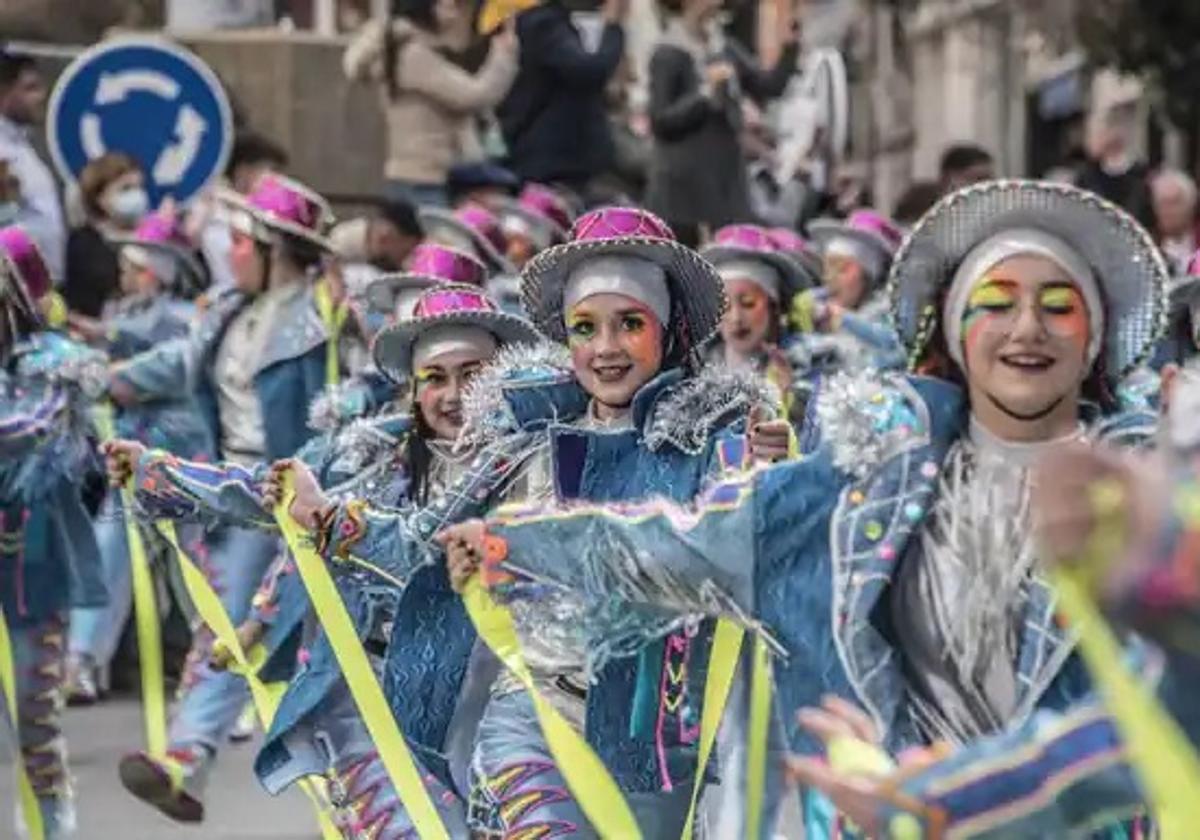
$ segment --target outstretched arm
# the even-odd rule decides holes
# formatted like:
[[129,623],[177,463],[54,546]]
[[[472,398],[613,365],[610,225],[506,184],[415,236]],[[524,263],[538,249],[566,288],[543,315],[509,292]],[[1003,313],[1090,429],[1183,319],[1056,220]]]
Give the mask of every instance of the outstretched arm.
[[163,450],[145,450],[137,459],[135,471],[135,499],[141,514],[154,519],[210,522],[272,530],[276,527],[274,519],[263,505],[262,481],[265,473],[265,464],[252,469],[233,464],[207,464],[183,459]]

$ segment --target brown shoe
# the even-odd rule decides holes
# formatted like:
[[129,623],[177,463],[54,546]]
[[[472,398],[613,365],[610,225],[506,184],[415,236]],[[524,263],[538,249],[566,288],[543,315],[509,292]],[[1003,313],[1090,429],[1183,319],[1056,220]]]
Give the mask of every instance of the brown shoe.
[[119,775],[123,786],[135,797],[153,806],[172,819],[187,823],[201,822],[205,816],[201,793],[208,769],[212,762],[211,754],[204,747],[196,746],[182,749],[169,750],[165,756],[155,757],[140,751],[123,756],[119,764]]

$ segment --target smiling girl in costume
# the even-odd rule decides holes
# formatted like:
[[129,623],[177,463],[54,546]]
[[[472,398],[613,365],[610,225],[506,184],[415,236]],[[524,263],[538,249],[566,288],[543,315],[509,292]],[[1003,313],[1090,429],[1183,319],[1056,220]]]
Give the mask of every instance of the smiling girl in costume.
[[[1062,442],[1110,434],[1134,438],[1153,429],[1154,417],[1123,415],[1111,397],[1122,377],[1145,359],[1164,325],[1166,270],[1147,233],[1125,213],[1096,197],[1066,186],[1006,180],[974,186],[947,197],[916,227],[893,266],[888,297],[914,375],[874,373],[831,379],[817,398],[819,443],[812,455],[717,486],[693,512],[665,502],[642,507],[507,511],[486,523],[494,555],[516,598],[528,578],[564,584],[580,602],[575,621],[590,628],[596,651],[630,627],[610,624],[623,603],[730,615],[767,634],[785,655],[777,659],[766,813],[778,805],[778,760],[785,748],[813,749],[794,721],[794,711],[831,693],[863,704],[891,749],[943,739],[956,742],[1024,721],[1039,707],[1062,707],[1088,690],[1087,674],[1073,654],[1072,635],[1054,621],[1054,596],[1040,569],[1029,526],[1029,465],[1031,458]],[[449,536],[477,546],[485,539],[481,525],[465,525]]]
[[[570,347],[570,361],[557,352],[508,358],[480,376],[469,393],[463,441],[482,446],[479,470],[502,463],[514,476],[508,487],[492,495],[489,505],[513,497],[543,501],[641,499],[662,494],[682,501],[699,492],[712,471],[741,456],[724,451],[717,440],[726,429],[737,429],[752,406],[772,403],[772,392],[737,374],[695,374],[697,347],[715,331],[725,304],[718,274],[693,251],[675,242],[669,229],[654,216],[635,209],[609,208],[588,213],[576,223],[571,241],[534,257],[522,276],[526,307],[543,332]],[[627,796],[647,836],[679,835],[688,806],[699,712],[693,664],[704,661],[707,638],[681,630],[646,646],[640,632],[622,640],[622,652],[638,654],[612,663],[590,681],[586,653],[574,642],[573,627],[556,620],[561,606],[550,590],[516,608],[515,619],[537,686],[560,711],[583,732]],[[473,831],[509,836],[524,831],[593,837],[603,826],[591,827],[555,765],[524,686],[507,674],[496,680],[475,741],[469,823]],[[322,532],[330,535],[330,558],[353,557],[402,580],[440,558],[437,549],[412,528],[412,514],[377,510],[350,502],[335,507]],[[453,542],[447,545],[452,576],[461,583],[478,560]],[[471,476],[454,495],[471,495]],[[562,554],[557,562],[574,563],[573,554]]]

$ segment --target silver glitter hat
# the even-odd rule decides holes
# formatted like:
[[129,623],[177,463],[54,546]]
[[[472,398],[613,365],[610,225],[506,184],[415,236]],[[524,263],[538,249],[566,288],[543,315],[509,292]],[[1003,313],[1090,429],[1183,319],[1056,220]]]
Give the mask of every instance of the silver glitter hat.
[[901,246],[892,265],[887,286],[894,325],[907,350],[910,369],[922,361],[941,313],[942,295],[961,262],[976,245],[1002,231],[1015,228],[1033,228],[1057,236],[1075,248],[1092,270],[1104,296],[1106,333],[1101,354],[1106,375],[1113,383],[1146,359],[1166,327],[1169,270],[1148,232],[1129,214],[1095,194],[1069,185],[1029,180],[996,180],[969,186],[944,197],[917,224]]

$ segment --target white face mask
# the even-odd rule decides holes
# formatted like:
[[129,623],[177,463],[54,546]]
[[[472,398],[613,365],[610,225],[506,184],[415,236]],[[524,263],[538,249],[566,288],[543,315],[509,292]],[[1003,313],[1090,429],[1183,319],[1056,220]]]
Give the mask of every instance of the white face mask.
[[131,186],[123,189],[113,195],[108,204],[109,213],[115,220],[129,224],[139,221],[149,211],[149,198],[144,188]]

